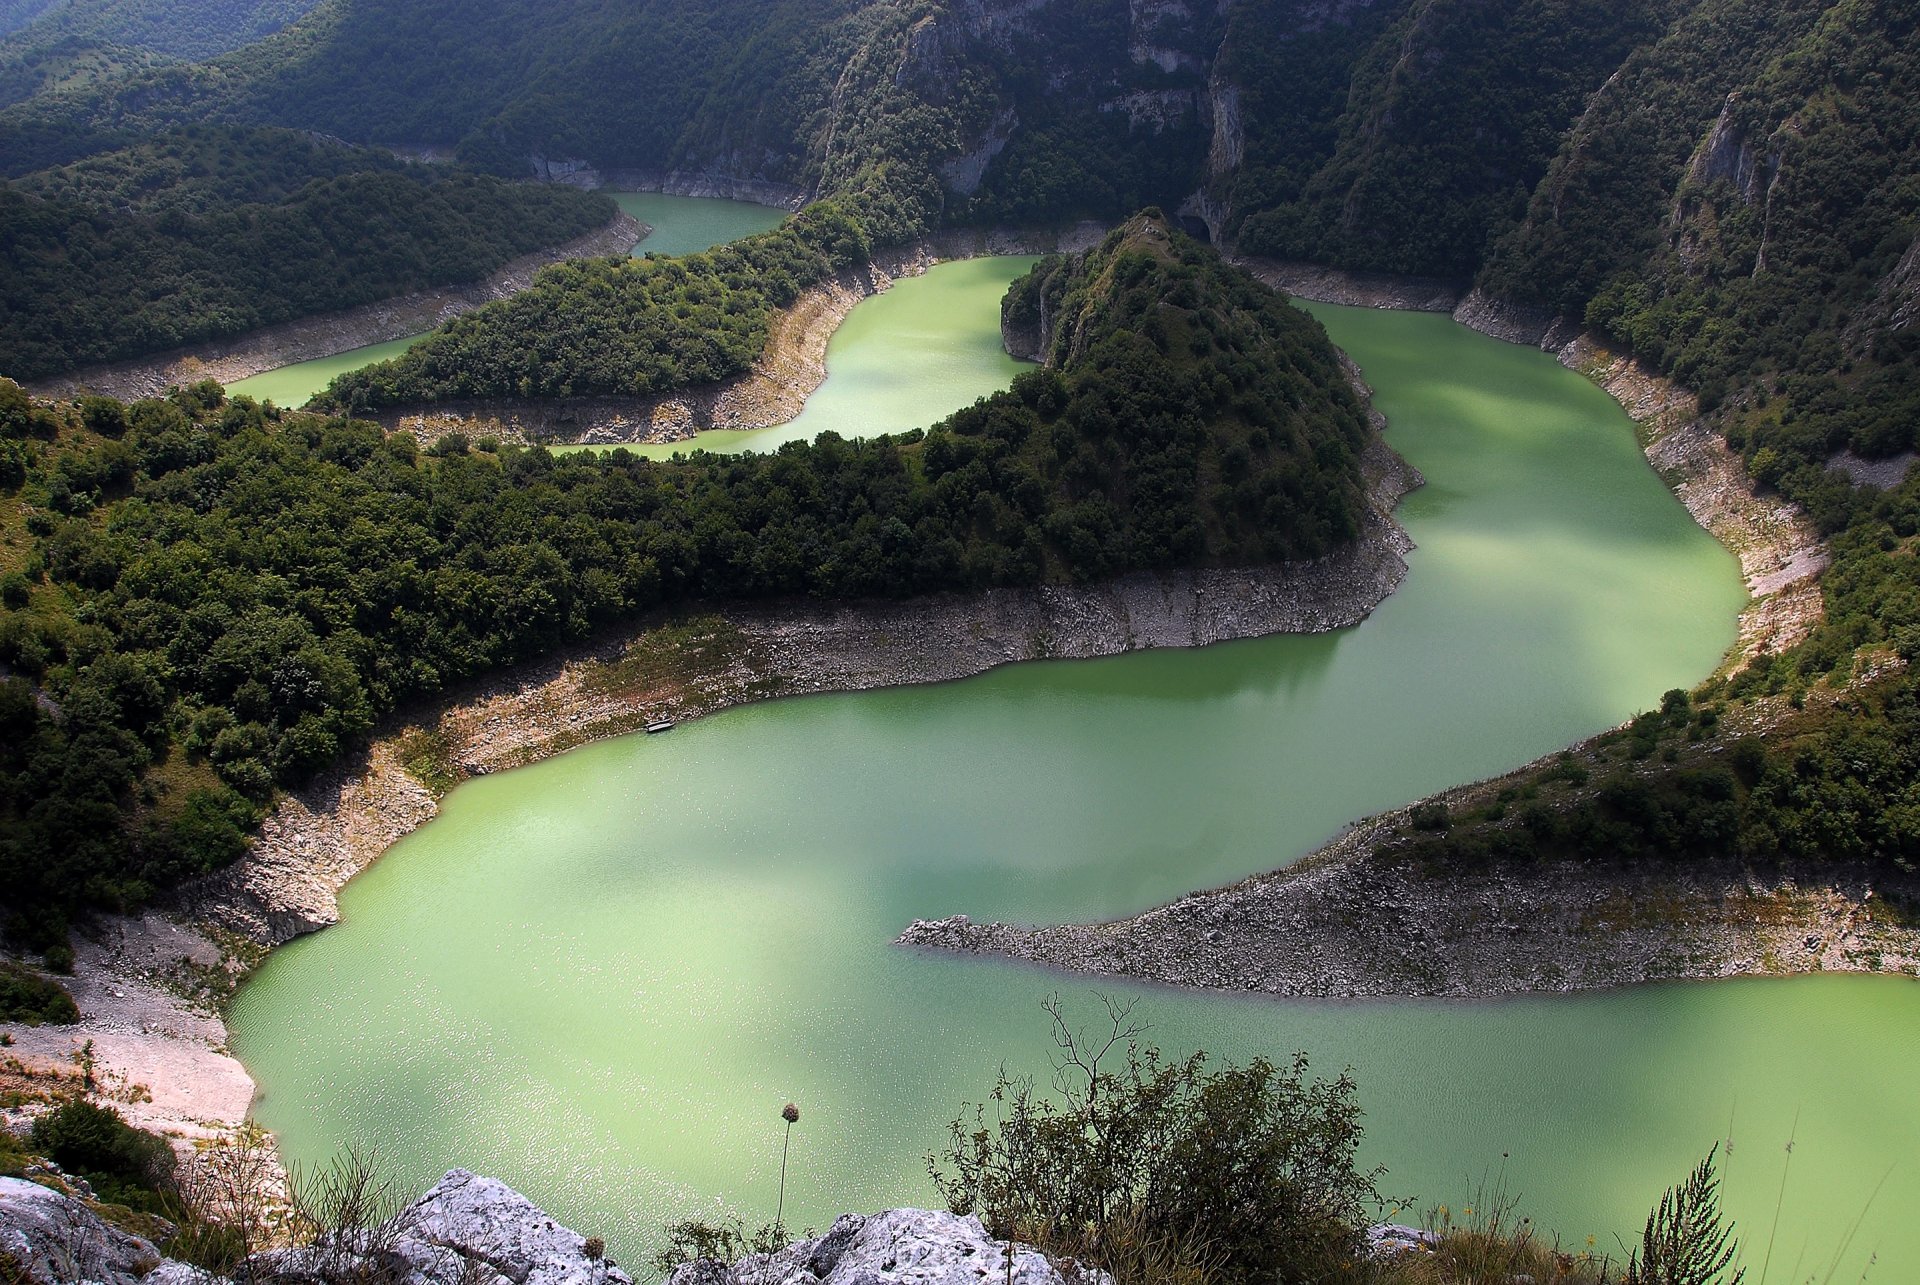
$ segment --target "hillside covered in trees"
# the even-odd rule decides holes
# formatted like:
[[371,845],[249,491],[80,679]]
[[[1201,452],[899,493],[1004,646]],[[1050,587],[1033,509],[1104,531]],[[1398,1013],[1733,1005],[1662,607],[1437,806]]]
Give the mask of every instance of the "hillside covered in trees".
[[286,131],[191,127],[0,185],[0,259],[8,268],[0,282],[0,371],[21,380],[240,333],[279,321],[336,310],[424,288],[476,280],[517,256],[583,235],[614,217],[611,200],[567,188],[510,183],[495,177],[405,164],[390,156]]
[[[0,113],[0,154],[21,178],[0,196],[28,247],[91,234],[63,210],[118,206],[145,228],[196,227],[240,206],[314,210],[314,227],[362,217],[365,193],[390,193],[391,226],[403,226],[397,184],[419,184],[452,205],[541,199],[470,175],[434,176],[293,135],[254,133],[262,120],[371,140],[437,142],[500,174],[523,174],[537,157],[574,157],[602,166],[691,169],[796,184],[822,199],[779,231],[681,262],[589,262],[554,269],[527,295],[462,319],[396,362],[342,379],[326,397],[341,412],[454,397],[657,392],[738,372],[759,353],[771,311],[829,274],[943,223],[1046,223],[1114,215],[1141,198],[1176,204],[1242,252],[1471,281],[1491,300],[1588,324],[1694,388],[1757,479],[1803,506],[1835,541],[1826,626],[1790,654],[1764,657],[1705,707],[1884,673],[1870,701],[1818,706],[1794,735],[1877,736],[1900,723],[1915,625],[1910,490],[1862,487],[1831,467],[1838,452],[1900,461],[1920,424],[1919,101],[1914,14],[1887,0],[1676,0],[1601,7],[1582,0],[1376,0],[1329,9],[1295,0],[1136,7],[1109,0],[907,5],[811,0],[693,7],[661,0],[616,15],[581,3],[529,25],[489,0],[460,13],[398,0],[332,0],[281,35],[204,64],[150,69],[36,97]],[[122,275],[72,312],[126,350],[184,333],[138,308],[140,279]],[[345,299],[433,270],[370,233],[322,287]],[[1897,753],[1789,758],[1887,804],[1915,777]],[[235,302],[172,288],[196,324],[249,324],[280,287],[234,268]],[[64,360],[83,342],[32,306],[6,332],[32,363]],[[1086,285],[1057,263],[1018,288],[1009,307],[1054,316]],[[1782,828],[1758,815],[1713,833],[1763,853]],[[1763,776],[1737,771],[1695,788],[1744,807]],[[221,274],[181,260],[145,274],[170,286]],[[243,155],[252,177],[206,173],[185,158]],[[1676,855],[1710,841],[1683,826],[1650,843]],[[1067,326],[1048,338],[1067,369],[1088,354]],[[377,39],[391,50],[376,79],[361,75]],[[200,115],[234,124],[196,135],[175,126]],[[1910,837],[1891,837],[1872,850],[1912,860]],[[1309,507],[1338,538],[1340,505]],[[1551,835],[1540,850],[1579,851],[1586,840]],[[500,245],[476,231],[466,263]],[[56,298],[63,282],[43,272],[33,288]]]
[[1371,429],[1320,326],[1156,217],[1142,216],[1085,257],[1036,268],[1081,317],[1071,352],[920,436],[786,445],[774,454],[649,461],[624,453],[567,455],[451,439],[428,452],[367,422],[269,410],[208,383],[130,405],[99,398],[46,406],[0,384],[0,482],[25,527],[0,584],[0,781],[0,870],[18,930],[51,940],[84,908],[136,906],[165,886],[233,859],[274,791],[309,778],[406,703],[656,609],[701,598],[897,596],[938,590],[1099,579],[1136,568],[1256,564],[1321,555],[1356,538],[1364,505],[1359,459]]

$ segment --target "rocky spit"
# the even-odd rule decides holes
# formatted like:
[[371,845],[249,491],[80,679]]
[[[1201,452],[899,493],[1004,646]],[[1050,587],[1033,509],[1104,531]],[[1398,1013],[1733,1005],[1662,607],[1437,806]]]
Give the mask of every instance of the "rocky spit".
[[[492,1178],[456,1169],[380,1229],[324,1236],[311,1247],[270,1249],[249,1257],[239,1277],[256,1285],[332,1285],[350,1281],[402,1285],[632,1285],[632,1275],[605,1256],[605,1246],[561,1225],[520,1194]],[[978,1219],[939,1211],[896,1209],[870,1215],[842,1214],[824,1236],[797,1242],[770,1256],[754,1254],[732,1265],[703,1260],[680,1267],[667,1280],[674,1285],[968,1285],[1011,1280],[1018,1285],[1107,1285],[1106,1275],[1055,1264],[1033,1248],[988,1237]],[[24,1285],[232,1285],[228,1279],[164,1257],[151,1241],[105,1222],[84,1200],[26,1180],[0,1177],[0,1279]]]
[[[1920,973],[1920,929],[1875,911],[1891,888],[1862,875],[1836,878],[1831,871],[1756,870],[1728,861],[1674,871],[1566,864],[1486,872],[1428,871],[1395,855],[1389,843],[1409,834],[1405,812],[1366,821],[1299,864],[1105,924],[1033,926],[971,922],[964,916],[912,923],[897,940],[905,946],[1008,957],[1074,973],[1130,978],[1179,987],[1316,998],[1482,997],[1625,986],[1653,981],[1830,972]],[[1920,880],[1896,890],[1908,898],[1920,892]]]
[[226,384],[289,364],[324,357],[425,332],[460,314],[527,289],[538,271],[563,259],[627,254],[651,229],[623,212],[600,228],[558,246],[516,258],[478,282],[412,293],[341,311],[277,324],[241,335],[124,362],[93,367],[31,385],[30,392],[43,397],[69,397],[88,392],[129,400],[161,394],[168,388],[210,378]]

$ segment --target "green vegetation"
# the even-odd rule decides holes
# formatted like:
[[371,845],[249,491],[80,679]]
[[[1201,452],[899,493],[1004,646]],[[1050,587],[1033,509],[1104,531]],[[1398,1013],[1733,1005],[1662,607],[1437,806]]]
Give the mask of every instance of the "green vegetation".
[[[964,1109],[951,1125],[949,1145],[928,1158],[935,1184],[955,1213],[978,1215],[991,1234],[1104,1270],[1120,1285],[1250,1285],[1254,1282],[1341,1282],[1350,1285],[1470,1285],[1526,1279],[1582,1285],[1739,1285],[1738,1245],[1720,1214],[1714,1149],[1682,1184],[1663,1193],[1624,1269],[1602,1253],[1567,1253],[1520,1215],[1501,1178],[1481,1184],[1457,1218],[1449,1205],[1432,1206],[1425,1218],[1428,1247],[1372,1255],[1365,1231],[1380,1215],[1399,1212],[1407,1202],[1383,1202],[1377,1186],[1385,1171],[1357,1166],[1363,1115],[1351,1075],[1314,1079],[1304,1054],[1279,1067],[1265,1061],[1213,1067],[1203,1052],[1172,1062],[1150,1045],[1132,1004],[1106,999],[1104,1013],[1086,1030],[1073,1027],[1056,997],[1043,1004],[1053,1021],[1052,1094],[1003,1071],[984,1104]],[[682,1228],[676,1261],[740,1247],[738,1234],[703,1240]]]
[[0,107],[23,101],[44,92],[70,89],[135,73],[167,63],[166,57],[146,51],[98,44],[80,38],[66,38],[22,47],[18,41],[0,42]]
[[79,1020],[79,1012],[70,994],[54,980],[17,963],[0,959],[0,1021],[18,1021],[33,1024],[71,1024]]
[[7,35],[7,46],[37,50],[53,44],[87,44],[103,50],[141,50],[183,58],[202,58],[236,48],[278,30],[313,7],[312,0],[133,0],[64,0],[52,6],[29,2],[0,6],[0,32]]
[[[1244,252],[1391,272],[1469,278],[1480,265],[1491,238],[1516,222],[1564,134],[1587,100],[1638,44],[1655,34],[1665,5],[1649,0],[1512,0],[1498,5],[1456,0],[1361,9],[1342,20],[1311,24],[1296,1],[1261,0],[1237,22],[1225,56],[1257,108],[1247,113],[1246,164],[1231,181],[1232,231]],[[1294,24],[1309,27],[1298,48],[1275,34]],[[1396,16],[1375,36],[1374,27],[1390,13]]]
[[[1916,236],[1909,191],[1920,166],[1920,68],[1913,16],[1896,6],[1856,0],[1823,6],[1749,6],[1730,1],[1704,6],[1600,97],[1537,198],[1535,216],[1501,249],[1485,279],[1502,290],[1533,281],[1538,297],[1621,339],[1646,361],[1692,385],[1758,482],[1802,506],[1829,539],[1834,561],[1822,580],[1825,616],[1804,642],[1666,703],[1596,743],[1596,762],[1553,765],[1516,780],[1498,800],[1460,815],[1446,835],[1408,841],[1418,859],[1442,866],[1543,860],[1668,861],[1734,856],[1757,862],[1835,863],[1911,874],[1920,853],[1920,679],[1920,474],[1886,490],[1855,485],[1828,465],[1836,451],[1886,458],[1914,449],[1920,414],[1920,343],[1905,314],[1913,283],[1898,268]],[[1760,719],[1764,735],[1731,733]],[[1723,91],[1739,90],[1722,115]]]
[[993,1236],[1029,1242],[1052,1254],[1096,1263],[1128,1281],[1186,1280],[1250,1285],[1258,1281],[1335,1279],[1364,1259],[1363,1227],[1384,1204],[1375,1186],[1382,1172],[1358,1169],[1355,1155],[1363,1133],[1355,1083],[1347,1076],[1314,1081],[1302,1054],[1283,1069],[1260,1059],[1244,1067],[1209,1068],[1204,1053],[1173,1062],[1138,1041],[1146,1029],[1127,1006],[1108,1001],[1106,1018],[1093,1031],[1074,1031],[1054,999],[1056,1100],[1004,1072],[989,1095],[999,1118],[989,1121],[984,1105],[952,1122],[950,1147],[928,1160],[936,1184],[955,1213],[978,1214]]
[[397,358],[342,375],[316,400],[319,405],[355,410],[460,397],[559,397],[599,394],[640,395],[718,380],[747,369],[765,347],[772,312],[836,271],[864,262],[870,247],[864,225],[835,202],[819,202],[777,229],[699,254],[665,260],[624,258],[570,261],[544,270],[530,290],[456,319]]
[[517,255],[565,241],[603,224],[614,215],[610,200],[564,188],[510,184],[491,177],[404,165],[385,153],[361,151],[285,131],[190,128],[0,187],[0,235],[9,269],[0,286],[0,368],[21,379],[235,334],[269,324],[433,286],[475,280]]
[[[460,440],[429,453],[371,423],[272,411],[206,383],[126,406],[99,397],[47,408],[0,382],[0,443],[31,551],[4,575],[0,640],[0,770],[7,782],[0,871],[32,940],[58,939],[69,916],[89,906],[136,906],[160,888],[232,860],[273,792],[328,766],[405,703],[660,607],[704,599],[807,595],[841,598],[1102,578],[1137,569],[1315,558],[1359,532],[1366,420],[1319,325],[1211,252],[1144,215],[1085,257],[1041,263],[1035,275],[1074,317],[1069,353],[923,435],[851,443],[829,435],[770,454],[648,462],[624,452],[554,456],[539,447],[481,451]],[[428,743],[408,753],[431,782],[445,772]]]
[[74,1098],[35,1120],[31,1136],[32,1146],[70,1173],[85,1178],[105,1202],[161,1213],[163,1204],[158,1195],[172,1181],[176,1157],[164,1139],[128,1125],[115,1109]]

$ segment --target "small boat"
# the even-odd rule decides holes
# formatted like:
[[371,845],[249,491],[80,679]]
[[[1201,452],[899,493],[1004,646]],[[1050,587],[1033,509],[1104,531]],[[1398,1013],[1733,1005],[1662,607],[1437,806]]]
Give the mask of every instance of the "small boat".
[[657,734],[671,730],[675,725],[672,721],[662,720],[649,723],[644,727],[647,734]]

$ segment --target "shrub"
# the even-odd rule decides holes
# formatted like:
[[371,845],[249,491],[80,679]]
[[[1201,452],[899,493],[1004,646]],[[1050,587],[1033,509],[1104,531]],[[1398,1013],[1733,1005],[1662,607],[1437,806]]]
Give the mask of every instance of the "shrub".
[[130,1126],[114,1109],[75,1099],[36,1120],[32,1132],[33,1145],[65,1169],[88,1179],[103,1199],[139,1208],[154,1208],[158,1190],[170,1183],[176,1159],[165,1139]]
[[55,981],[16,964],[0,961],[0,1020],[21,1021],[36,1025],[43,1023],[65,1025],[78,1021],[79,1013],[71,995]]
[[1719,1182],[1716,1171],[1717,1146],[1703,1159],[1684,1183],[1668,1189],[1646,1221],[1641,1248],[1629,1258],[1623,1285],[1741,1285],[1745,1269],[1733,1266],[1738,1252],[1731,1225],[1722,1221],[1718,1197]]
[[1259,1058],[1245,1066],[1208,1067],[1204,1053],[1173,1062],[1137,1041],[1146,1028],[1131,1017],[1131,1006],[1107,1002],[1107,1024],[1093,1037],[1070,1029],[1057,1000],[1048,1001],[1056,1048],[1053,1097],[1036,1092],[1032,1082],[1002,1074],[989,1095],[1000,1117],[990,1124],[983,1106],[954,1120],[948,1149],[928,1159],[932,1176],[954,1212],[978,1214],[993,1234],[1100,1265],[1124,1282],[1153,1277],[1152,1264],[1204,1262],[1208,1279],[1225,1282],[1320,1279],[1355,1261],[1361,1251],[1361,1226],[1382,1202],[1374,1184],[1382,1171],[1356,1168],[1361,1113],[1350,1076],[1310,1080],[1304,1054],[1282,1067]]

